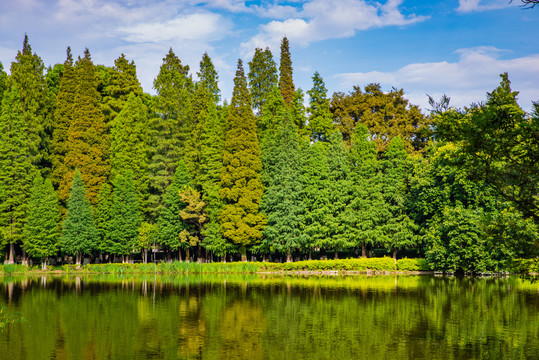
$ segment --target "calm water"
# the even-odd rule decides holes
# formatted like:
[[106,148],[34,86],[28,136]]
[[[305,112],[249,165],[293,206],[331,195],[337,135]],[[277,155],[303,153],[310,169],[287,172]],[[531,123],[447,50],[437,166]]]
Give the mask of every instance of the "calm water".
[[0,359],[314,359],[539,359],[539,285],[515,278],[491,279],[449,278],[424,276],[336,277],[263,277],[252,276],[127,277],[107,277],[103,276],[4,278],[0,283],[0,303],[10,311],[20,313],[24,320],[0,332]]

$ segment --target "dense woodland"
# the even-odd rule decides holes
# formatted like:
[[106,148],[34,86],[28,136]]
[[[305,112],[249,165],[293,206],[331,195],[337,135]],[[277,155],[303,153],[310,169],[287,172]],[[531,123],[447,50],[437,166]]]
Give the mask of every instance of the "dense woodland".
[[89,50],[75,59],[68,47],[65,63],[46,68],[26,38],[8,74],[0,63],[0,238],[7,262],[71,261],[80,264],[84,257],[94,262],[170,259],[207,261],[254,258],[277,261],[312,258],[398,255],[424,256],[434,269],[475,272],[505,270],[513,259],[539,256],[539,104],[533,104],[533,113],[526,113],[518,104],[507,74],[502,74],[500,85],[481,102],[459,109],[450,106],[450,98],[430,99],[431,107],[427,115],[406,100],[402,89],[383,91],[378,83],[354,87],[350,92],[328,95],[321,73],[314,72],[312,88],[304,92],[294,86],[292,60],[287,39],[282,39],[279,64],[269,49],[257,49],[246,67],[239,59],[230,102],[222,101],[217,73],[209,55],[203,54],[196,74],[169,49],[154,81],[155,96],[144,93],[137,79],[135,63],[120,55],[111,67],[93,64]]

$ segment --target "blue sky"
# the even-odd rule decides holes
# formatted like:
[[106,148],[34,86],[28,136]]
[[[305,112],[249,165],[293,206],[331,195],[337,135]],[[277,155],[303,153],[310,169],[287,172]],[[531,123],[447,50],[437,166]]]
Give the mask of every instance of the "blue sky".
[[518,6],[521,1],[497,0],[414,1],[410,0],[325,0],[253,1],[226,0],[1,0],[0,5],[0,60],[8,70],[27,32],[33,50],[49,65],[65,61],[65,47],[71,46],[75,55],[80,55],[87,46],[95,63],[111,66],[121,52],[135,61],[139,78],[145,91],[153,94],[152,83],[170,46],[195,75],[202,54],[207,51],[219,71],[222,97],[230,99],[237,59],[250,60],[255,47],[270,46],[278,63],[280,39],[285,35],[290,39],[295,84],[306,92],[311,86],[311,76],[318,70],[325,81],[329,97],[334,91],[350,92],[354,85],[364,86],[373,82],[381,83],[383,89],[402,88],[412,103],[428,109],[426,93],[438,98],[445,93],[450,96],[452,105],[460,107],[484,100],[487,93],[499,84],[499,73],[508,72],[514,90],[520,91],[519,102],[527,111],[531,108],[531,101],[539,101],[539,38],[536,33],[539,22],[539,8],[524,10]]

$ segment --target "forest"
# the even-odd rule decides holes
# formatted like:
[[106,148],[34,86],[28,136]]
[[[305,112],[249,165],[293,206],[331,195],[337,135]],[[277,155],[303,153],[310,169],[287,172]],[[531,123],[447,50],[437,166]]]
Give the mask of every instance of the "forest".
[[231,102],[222,101],[217,73],[210,57],[205,53],[195,74],[170,48],[153,83],[155,96],[144,92],[136,76],[136,65],[122,53],[111,67],[93,64],[89,49],[75,58],[68,47],[65,62],[47,68],[26,38],[8,72],[0,62],[0,240],[6,263],[50,262],[118,262],[170,260],[207,262],[236,260],[289,261],[309,259],[397,256],[423,257],[434,270],[475,272],[506,271],[514,259],[539,257],[539,103],[533,103],[529,114],[519,106],[507,73],[500,75],[500,85],[466,108],[451,107],[449,96],[430,100],[431,109],[423,111],[408,101],[402,88],[385,91],[376,82],[329,95],[321,74],[314,72],[311,89],[305,91],[294,86],[292,58],[287,38],[282,39],[278,63],[269,49],[255,49],[253,58],[246,65],[238,59]]

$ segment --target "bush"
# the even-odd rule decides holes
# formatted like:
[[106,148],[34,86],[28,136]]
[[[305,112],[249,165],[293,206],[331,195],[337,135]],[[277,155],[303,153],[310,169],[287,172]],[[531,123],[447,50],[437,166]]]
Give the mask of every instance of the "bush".
[[414,258],[410,259],[406,258],[401,259],[397,260],[397,270],[402,271],[427,271],[431,270],[429,265],[426,259],[420,258]]

